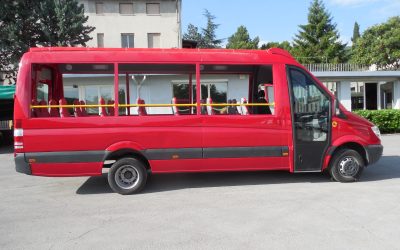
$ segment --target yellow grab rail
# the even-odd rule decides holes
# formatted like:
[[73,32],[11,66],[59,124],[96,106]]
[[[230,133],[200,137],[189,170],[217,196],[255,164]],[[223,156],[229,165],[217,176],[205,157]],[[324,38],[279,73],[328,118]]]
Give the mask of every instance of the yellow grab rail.
[[[87,108],[110,107],[115,107],[115,105],[113,104],[99,104],[87,105],[89,104],[82,105],[84,104],[75,105],[71,104],[73,105],[30,105],[31,109],[46,108],[73,108],[77,107],[82,108],[82,107]],[[119,104],[118,107],[195,107],[198,105],[196,104]],[[238,103],[234,104],[230,103],[223,103],[203,104],[203,103],[199,105],[202,106],[220,107],[231,106],[273,106],[276,104],[274,103],[242,103],[244,104]]]
[[215,103],[211,104],[200,104],[200,106],[205,106],[218,107],[223,106],[221,107],[230,106],[273,106],[276,104],[274,103],[244,103],[242,104],[238,103],[234,104],[224,103]]

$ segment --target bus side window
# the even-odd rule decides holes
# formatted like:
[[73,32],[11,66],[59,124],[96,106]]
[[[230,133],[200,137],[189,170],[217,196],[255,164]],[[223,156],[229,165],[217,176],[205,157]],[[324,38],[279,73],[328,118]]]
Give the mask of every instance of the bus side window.
[[50,111],[52,111],[52,113],[55,117],[55,112],[48,107],[46,107],[52,99],[53,93],[52,94],[53,88],[53,71],[50,66],[46,65],[34,65],[32,69],[32,78],[34,79],[32,87],[31,100],[32,98],[31,106],[42,106],[40,107],[32,107],[31,112],[31,117],[49,117]]
[[[114,116],[114,110],[113,105],[115,96],[114,95],[114,68],[113,64],[62,64],[58,65],[59,70],[62,74],[63,89],[64,97],[68,105],[76,105],[72,108],[68,107],[69,117],[77,117],[98,116],[107,117]],[[120,93],[124,94],[125,90],[120,88]]]

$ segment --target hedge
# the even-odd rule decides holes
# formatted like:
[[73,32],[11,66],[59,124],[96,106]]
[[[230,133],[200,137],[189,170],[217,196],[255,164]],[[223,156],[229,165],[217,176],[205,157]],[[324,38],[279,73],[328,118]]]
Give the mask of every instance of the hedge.
[[363,117],[372,122],[377,126],[378,126],[382,134],[383,133],[396,133],[400,132],[400,110],[388,109],[384,110],[360,110],[352,111],[355,113]]

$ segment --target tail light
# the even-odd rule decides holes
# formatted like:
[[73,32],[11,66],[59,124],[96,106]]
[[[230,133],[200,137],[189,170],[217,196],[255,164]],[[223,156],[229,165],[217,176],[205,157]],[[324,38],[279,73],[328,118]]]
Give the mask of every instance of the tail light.
[[18,153],[23,152],[24,147],[23,142],[23,133],[22,124],[21,120],[16,120],[14,126],[14,145],[15,153]]

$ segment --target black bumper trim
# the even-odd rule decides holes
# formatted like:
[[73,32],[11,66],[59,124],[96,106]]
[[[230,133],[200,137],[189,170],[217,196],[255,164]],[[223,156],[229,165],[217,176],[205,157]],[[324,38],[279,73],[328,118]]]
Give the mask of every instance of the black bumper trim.
[[23,174],[31,175],[32,173],[30,165],[25,161],[25,157],[24,154],[16,154],[15,159],[14,157],[16,171],[20,173],[25,173]]
[[368,163],[369,165],[374,163],[378,161],[381,157],[383,152],[383,146],[381,145],[369,145],[365,147],[367,154],[368,159]]
[[150,160],[159,160],[182,159],[200,159],[223,158],[239,158],[262,157],[280,157],[287,156],[289,152],[289,148],[286,146],[262,146],[258,147],[239,147],[197,148],[187,148],[165,149],[149,149],[141,151],[146,158]]
[[160,160],[181,159],[195,159],[202,158],[202,149],[200,148],[183,148],[179,149],[151,149],[143,150],[142,152],[147,159],[150,160]]
[[203,148],[203,158],[243,158],[264,157],[280,157],[288,155],[288,147],[284,146],[262,146],[260,147],[234,147],[212,148]]
[[40,152],[26,153],[25,156],[28,162],[43,163],[77,163],[96,162],[100,162],[104,161],[104,159],[106,152],[104,151],[63,151],[61,152]]

